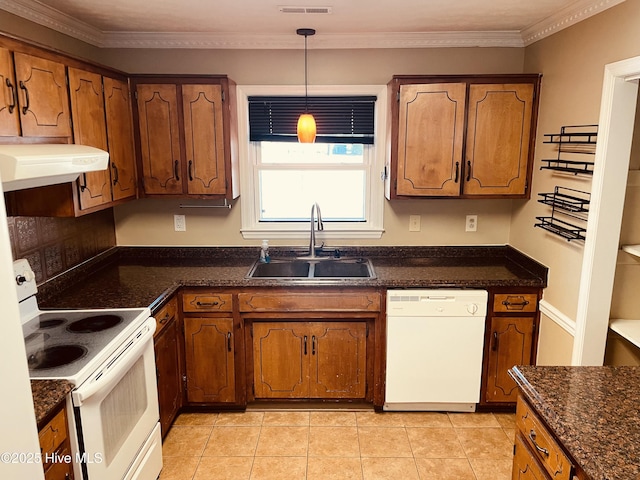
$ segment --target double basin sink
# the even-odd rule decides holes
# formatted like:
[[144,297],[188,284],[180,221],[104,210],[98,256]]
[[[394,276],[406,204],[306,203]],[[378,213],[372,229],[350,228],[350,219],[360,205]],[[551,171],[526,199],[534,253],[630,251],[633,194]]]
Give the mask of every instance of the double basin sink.
[[247,278],[302,280],[335,280],[352,278],[367,279],[375,278],[374,270],[370,261],[364,258],[345,257],[341,258],[324,257],[302,258],[272,258],[269,263],[263,263],[256,261],[247,274]]

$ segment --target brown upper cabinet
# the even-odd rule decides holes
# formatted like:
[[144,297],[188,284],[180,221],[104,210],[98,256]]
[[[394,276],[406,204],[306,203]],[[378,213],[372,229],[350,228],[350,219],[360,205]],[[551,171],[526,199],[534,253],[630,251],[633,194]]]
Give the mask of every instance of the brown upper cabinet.
[[71,127],[65,65],[55,61],[23,53],[13,52],[6,48],[0,48],[0,76],[3,92],[0,103],[0,136],[7,137],[17,136],[30,137],[71,137]]
[[134,116],[139,127],[137,141],[139,168],[141,174],[142,190],[146,196],[169,195],[233,199],[239,195],[238,178],[235,83],[225,76],[186,77],[170,77],[142,76],[131,79],[137,100]]
[[488,197],[493,198],[529,198],[530,191],[540,75],[470,76],[394,76],[388,85],[391,115],[390,142],[390,157],[387,164],[386,196],[390,199],[420,197],[464,198]]

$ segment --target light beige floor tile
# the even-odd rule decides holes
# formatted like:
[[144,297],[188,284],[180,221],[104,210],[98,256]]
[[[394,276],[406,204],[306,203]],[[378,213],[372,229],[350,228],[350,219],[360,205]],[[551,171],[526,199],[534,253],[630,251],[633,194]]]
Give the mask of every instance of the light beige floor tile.
[[217,419],[219,413],[183,413],[178,416],[174,422],[174,425],[185,426],[213,426]]
[[449,417],[446,413],[434,412],[409,412],[405,413],[402,413],[403,422],[406,427],[452,427]]
[[498,422],[503,428],[514,429],[516,428],[515,418],[515,414],[511,413],[493,413],[494,416]]
[[163,456],[201,456],[213,427],[203,426],[173,426],[167,436],[163,444]]
[[253,457],[203,457],[192,480],[249,480],[253,464]]
[[310,426],[356,426],[356,412],[310,412]]
[[360,452],[362,457],[411,457],[412,453],[407,434],[406,429],[401,427],[358,427],[358,434],[360,446]]
[[511,480],[513,459],[509,458],[497,458],[487,459],[473,458],[469,460],[475,473],[477,480]]
[[307,457],[255,457],[250,478],[252,480],[305,480],[306,477]]
[[360,457],[360,452],[357,427],[311,427],[309,435],[309,456],[338,457]]
[[363,480],[361,458],[333,457],[311,457],[308,459],[307,474],[307,480]]
[[266,456],[270,457],[277,456],[307,456],[308,447],[309,427],[262,426],[260,436],[256,451],[256,456]]
[[215,426],[258,426],[262,425],[264,414],[264,412],[226,412],[218,414]]
[[416,464],[421,479],[426,480],[477,480],[469,462],[466,458],[416,458]]
[[465,458],[465,453],[454,429],[448,428],[414,427],[407,427],[407,433],[414,457],[435,458]]
[[491,427],[499,427],[500,425],[492,413],[448,413],[449,417],[453,426],[458,428]]
[[402,413],[390,412],[381,413],[371,412],[356,412],[356,418],[358,427],[369,426],[401,427],[404,426],[404,417]]
[[200,461],[200,457],[197,456],[183,457],[174,456],[176,457],[163,457],[163,467],[160,476],[160,480],[191,480]]
[[513,442],[508,439],[502,428],[456,428],[455,431],[467,457],[471,459],[474,458],[494,458],[507,457],[511,458],[513,455]]
[[255,456],[258,439],[260,435],[261,427],[227,426],[214,427],[203,454],[205,456]]
[[503,430],[508,439],[512,444],[515,443],[515,436],[516,430],[514,427],[513,429],[507,428],[503,428]]
[[362,458],[363,474],[364,480],[419,480],[419,477],[414,458]]
[[262,425],[265,426],[308,426],[310,417],[309,412],[302,411],[300,412],[265,412]]

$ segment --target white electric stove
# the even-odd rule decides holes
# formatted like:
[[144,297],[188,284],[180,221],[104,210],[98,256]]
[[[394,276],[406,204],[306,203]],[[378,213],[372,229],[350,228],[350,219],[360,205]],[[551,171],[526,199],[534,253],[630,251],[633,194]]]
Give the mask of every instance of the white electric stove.
[[162,467],[161,446],[153,338],[156,323],[148,308],[94,309],[74,310],[39,310],[35,296],[37,289],[33,273],[26,259],[13,262],[30,377],[34,379],[63,379],[75,384],[67,403],[75,480],[156,480]]

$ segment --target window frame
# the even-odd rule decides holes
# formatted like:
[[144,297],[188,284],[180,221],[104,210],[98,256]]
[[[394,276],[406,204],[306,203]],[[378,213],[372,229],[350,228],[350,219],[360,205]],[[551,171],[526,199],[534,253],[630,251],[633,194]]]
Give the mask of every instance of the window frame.
[[[257,144],[249,141],[248,97],[256,95],[304,95],[304,86],[283,86],[246,85],[237,87],[238,123],[238,137],[241,202],[241,233],[244,239],[288,239],[309,238],[309,222],[260,222],[257,207],[257,187],[254,172],[258,149]],[[325,230],[317,234],[318,239],[380,239],[383,232],[384,188],[383,174],[386,154],[387,90],[386,85],[352,85],[342,86],[309,86],[309,95],[377,95],[375,110],[375,141],[371,151],[368,188],[370,197],[364,209],[368,214],[366,222],[325,222]]]

